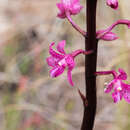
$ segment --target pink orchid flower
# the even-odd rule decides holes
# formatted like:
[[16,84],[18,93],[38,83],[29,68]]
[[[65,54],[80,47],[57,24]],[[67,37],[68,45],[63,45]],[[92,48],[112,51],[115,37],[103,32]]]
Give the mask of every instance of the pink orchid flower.
[[55,43],[54,42],[50,44],[49,51],[49,52],[51,56],[46,59],[47,62],[49,66],[53,67],[52,68],[50,71],[50,76],[52,77],[56,77],[62,74],[67,66],[68,70],[68,80],[71,85],[74,86],[74,84],[72,80],[72,76],[71,72],[74,68],[75,66],[74,58],[78,55],[82,53],[83,54],[89,54],[93,52],[91,51],[86,52],[80,49],[68,54],[66,53],[64,49],[66,42],[64,39],[63,41],[59,42],[57,46],[57,51],[58,51],[57,53],[54,49],[53,51],[52,45],[53,47]]
[[107,5],[116,10],[118,7],[118,0],[107,0]]
[[76,30],[84,36],[86,35],[86,32],[83,30],[72,20],[71,15],[75,15],[81,12],[79,11],[84,7],[80,5],[80,0],[61,0],[61,3],[57,3],[57,6],[60,12],[59,12],[57,16],[62,19],[67,18],[67,19],[72,25]]
[[112,96],[112,97],[114,101],[114,103],[118,103],[123,97],[129,104],[130,102],[130,85],[127,84],[122,81],[122,80],[126,80],[127,79],[127,75],[123,69],[119,69],[118,71],[120,72],[118,74],[117,72],[113,70],[114,71],[106,71],[96,72],[96,75],[103,75],[112,74],[114,79],[106,85],[105,89],[104,90],[105,93],[108,93],[112,91],[113,89]]
[[66,13],[69,13],[70,15],[74,15],[78,14],[83,7],[83,6],[80,5],[80,1],[78,0],[61,0],[61,3],[57,3],[57,6],[60,12],[59,12],[57,16],[59,16],[57,17],[64,19],[62,18],[66,18]]

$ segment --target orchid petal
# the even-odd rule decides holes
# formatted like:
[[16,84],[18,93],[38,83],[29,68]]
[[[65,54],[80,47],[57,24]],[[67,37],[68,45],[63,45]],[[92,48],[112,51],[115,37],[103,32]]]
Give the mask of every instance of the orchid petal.
[[111,81],[111,82],[107,84],[106,88],[104,90],[105,93],[108,93],[112,91],[114,83],[114,80]]
[[64,11],[64,8],[62,3],[57,3],[56,5],[60,11]]
[[58,17],[62,19],[66,18],[66,14],[62,12],[61,12],[57,14],[57,18]]
[[56,77],[62,74],[63,73],[65,68],[61,66],[58,66],[54,67],[54,68],[50,70],[50,76],[52,77]]
[[127,79],[127,75],[125,71],[122,69],[120,67],[118,71],[120,72],[120,73],[118,77],[117,78],[122,80],[126,80]]
[[51,55],[56,58],[62,59],[64,56],[60,54],[55,51],[54,51],[52,47],[55,43],[54,42],[50,44],[52,45],[49,46],[49,51],[50,55]]
[[55,66],[55,62],[53,57],[51,56],[47,58],[46,59],[46,60],[49,66],[55,67],[53,66]]
[[73,3],[77,4],[75,3],[80,3],[80,0],[73,0]]
[[130,105],[130,93],[125,93],[124,96],[125,101],[127,101]]
[[122,85],[124,89],[123,88],[124,92],[123,90],[124,94],[124,98],[129,104],[130,102],[130,85],[123,83],[123,85]]
[[56,4],[60,12],[58,13],[57,17],[62,18],[62,19],[66,17],[65,10],[62,3],[58,3]]
[[73,69],[68,69],[68,71],[67,75],[68,73],[67,77],[69,82],[71,86],[74,86],[74,84],[72,80],[72,72],[71,74],[72,70]]
[[62,41],[58,43],[57,48],[58,51],[63,54],[66,54],[64,50],[65,44],[66,46],[66,42],[67,41],[63,40]]
[[56,66],[58,61],[60,60],[56,58],[54,58],[51,56],[47,58],[46,59],[46,60],[49,66],[54,67]]
[[118,103],[122,98],[122,95],[121,97],[120,92],[113,92],[112,95],[112,97],[114,101],[114,103]]
[[71,13],[74,15],[80,12],[80,10],[84,7],[80,5],[79,0],[78,2],[74,2],[76,3],[72,6],[71,11]]
[[75,63],[71,57],[72,56],[68,56],[66,60],[68,65],[68,70],[67,77],[70,84],[70,85],[74,86],[74,84],[72,80],[72,74],[71,73],[74,67],[75,67]]
[[117,79],[114,79],[114,86],[113,84],[114,88],[113,87],[114,91],[118,91],[122,90],[122,84],[121,80]]

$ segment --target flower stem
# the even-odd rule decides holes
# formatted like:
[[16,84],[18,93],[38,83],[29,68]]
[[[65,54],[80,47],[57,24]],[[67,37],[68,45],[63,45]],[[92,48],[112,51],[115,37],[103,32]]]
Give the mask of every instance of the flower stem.
[[95,71],[96,73],[97,56],[97,46],[98,40],[96,38],[96,10],[97,0],[86,0],[87,4],[86,2],[87,9],[86,10],[87,16],[86,20],[87,24],[87,37],[85,39],[85,51],[92,50],[95,52],[91,55],[86,55],[85,58],[85,71],[86,89],[86,98],[88,102],[88,106],[84,106],[84,111],[83,120],[81,128],[81,130],[91,130],[93,129],[95,117],[96,111],[97,98],[96,93],[96,78]]
[[74,57],[75,57],[80,54],[89,55],[95,52],[91,50],[87,51],[85,51],[81,49],[79,49],[71,53],[71,56]]
[[75,29],[85,37],[86,36],[86,32],[80,28],[77,24],[75,24],[71,17],[69,12],[66,12],[66,15],[68,20]]
[[116,78],[117,73],[113,70],[109,71],[99,71],[95,73],[97,75],[95,76],[101,75],[105,75],[112,74],[114,78],[115,76]]
[[[97,32],[97,37],[99,40],[101,37],[104,36],[106,33],[110,32],[116,26],[120,24],[124,24],[127,25],[129,29],[130,28],[130,20],[125,20],[125,19],[118,20],[114,23],[111,26],[104,30],[102,30],[103,33],[100,33],[98,34],[98,32]],[[100,31],[101,31],[101,30]]]

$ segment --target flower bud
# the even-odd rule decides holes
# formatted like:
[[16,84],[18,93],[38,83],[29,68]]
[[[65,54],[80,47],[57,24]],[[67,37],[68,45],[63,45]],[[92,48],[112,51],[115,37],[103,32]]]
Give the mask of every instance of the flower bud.
[[112,41],[118,39],[118,38],[115,33],[111,32],[109,32],[100,37],[100,39],[107,41]]
[[118,0],[107,0],[107,5],[116,10],[118,7]]

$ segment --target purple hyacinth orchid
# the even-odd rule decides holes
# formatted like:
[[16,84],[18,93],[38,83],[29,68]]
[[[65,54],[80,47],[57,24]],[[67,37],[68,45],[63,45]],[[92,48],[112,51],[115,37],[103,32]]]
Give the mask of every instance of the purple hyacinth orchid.
[[72,20],[71,15],[75,15],[79,13],[80,13],[80,12],[83,7],[83,6],[80,5],[80,0],[61,0],[61,3],[57,3],[57,6],[60,12],[59,12],[57,16],[62,19],[67,18],[67,19],[76,30],[84,36],[86,35],[86,32],[83,30]]
[[50,76],[52,77],[56,77],[60,75],[64,72],[65,68],[68,67],[68,80],[71,85],[74,86],[74,84],[72,80],[72,75],[71,73],[75,66],[74,58],[78,55],[82,53],[83,54],[87,54],[85,55],[92,53],[92,51],[88,51],[86,52],[83,50],[79,49],[71,53],[67,54],[64,49],[66,42],[64,39],[63,41],[59,42],[57,46],[57,51],[58,51],[57,53],[54,49],[53,51],[52,45],[53,47],[55,43],[54,42],[50,44],[49,51],[49,52],[51,56],[46,59],[47,62],[50,67],[51,65],[52,69],[50,71]]
[[118,74],[117,72],[113,70],[114,71],[106,71],[96,72],[96,75],[103,75],[112,74],[114,78],[112,81],[107,84],[104,90],[105,93],[108,93],[112,91],[113,89],[112,96],[112,97],[114,101],[114,103],[118,103],[123,97],[129,104],[130,102],[130,85],[127,84],[122,81],[122,80],[126,80],[127,79],[127,75],[123,69],[119,69],[118,71],[120,72]]
[[80,5],[80,1],[78,0],[61,0],[61,3],[57,3],[57,6],[60,12],[59,12],[57,16],[59,16],[57,17],[64,19],[62,18],[66,18],[66,15],[67,11],[70,15],[74,15],[78,14],[83,7],[83,6]]
[[107,0],[107,5],[116,10],[118,7],[118,0]]

